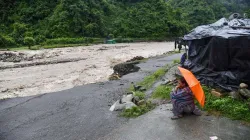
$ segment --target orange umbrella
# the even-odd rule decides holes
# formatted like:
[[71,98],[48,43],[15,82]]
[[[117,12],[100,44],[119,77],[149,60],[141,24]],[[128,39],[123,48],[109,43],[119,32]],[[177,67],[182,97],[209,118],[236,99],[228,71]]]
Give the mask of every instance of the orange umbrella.
[[205,95],[200,83],[193,74],[193,73],[186,69],[179,67],[178,68],[180,71],[183,77],[184,77],[193,93],[196,98],[202,107],[204,107],[205,101]]

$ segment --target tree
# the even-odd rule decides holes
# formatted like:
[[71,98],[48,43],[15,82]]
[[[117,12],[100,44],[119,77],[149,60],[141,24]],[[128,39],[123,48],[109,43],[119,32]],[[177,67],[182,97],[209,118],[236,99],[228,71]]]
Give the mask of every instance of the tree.
[[24,40],[25,46],[26,44],[29,48],[30,50],[31,48],[31,46],[35,44],[35,41],[33,37],[25,37]]
[[0,48],[5,48],[9,47],[16,46],[16,44],[13,38],[9,36],[5,35],[1,35],[0,33]]

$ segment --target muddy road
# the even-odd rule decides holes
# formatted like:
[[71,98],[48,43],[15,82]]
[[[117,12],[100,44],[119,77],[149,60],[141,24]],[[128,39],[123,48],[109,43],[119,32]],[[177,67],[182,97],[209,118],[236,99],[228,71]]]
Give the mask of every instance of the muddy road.
[[[159,55],[174,50],[174,42],[155,42],[153,43],[140,43],[118,44],[114,44],[110,45],[106,44],[68,48],[60,48],[47,50],[27,51],[21,51],[13,52],[20,54],[22,58],[16,58],[13,60],[4,60],[8,62],[0,61],[0,99],[31,96],[46,93],[54,92],[72,88],[73,87],[86,84],[107,81],[109,75],[113,73],[112,67],[116,64],[126,61],[136,56],[142,56],[146,58]],[[41,64],[36,66],[32,64]],[[5,52],[0,52],[1,55]],[[55,63],[60,62],[62,63]]]

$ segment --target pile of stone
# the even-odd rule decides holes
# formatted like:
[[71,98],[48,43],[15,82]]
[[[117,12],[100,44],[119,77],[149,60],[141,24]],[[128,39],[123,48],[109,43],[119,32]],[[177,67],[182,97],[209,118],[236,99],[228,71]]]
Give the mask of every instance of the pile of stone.
[[123,97],[119,100],[114,103],[110,108],[109,110],[112,111],[117,111],[127,109],[131,109],[133,107],[137,106],[137,105],[139,101],[139,99],[137,97],[136,98],[132,92],[130,93],[126,94],[128,95],[123,95]]
[[244,83],[242,83],[239,85],[239,89],[237,91],[233,91],[227,94],[226,92],[226,94],[221,91],[213,89],[212,88],[211,94],[217,97],[220,97],[228,95],[230,97],[234,99],[242,100],[246,100],[250,99],[250,90],[248,89],[248,85]]
[[239,99],[242,100],[246,99],[246,100],[250,99],[250,90],[248,89],[248,85],[244,83],[241,83],[239,86],[239,87],[238,91],[234,91],[229,93],[229,96],[235,99]]

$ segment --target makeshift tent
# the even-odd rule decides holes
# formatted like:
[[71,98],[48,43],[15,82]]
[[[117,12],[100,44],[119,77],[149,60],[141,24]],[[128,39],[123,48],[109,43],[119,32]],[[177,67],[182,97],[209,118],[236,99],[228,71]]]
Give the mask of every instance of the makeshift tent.
[[250,86],[250,19],[234,19],[230,21],[224,18],[223,18],[213,24],[200,26],[191,31],[190,33],[184,36],[183,40],[187,41],[189,47],[188,54],[188,61],[186,61],[184,66],[193,72],[200,81],[204,84],[211,86],[217,86],[226,90],[230,91],[238,89],[239,83],[244,82]]

